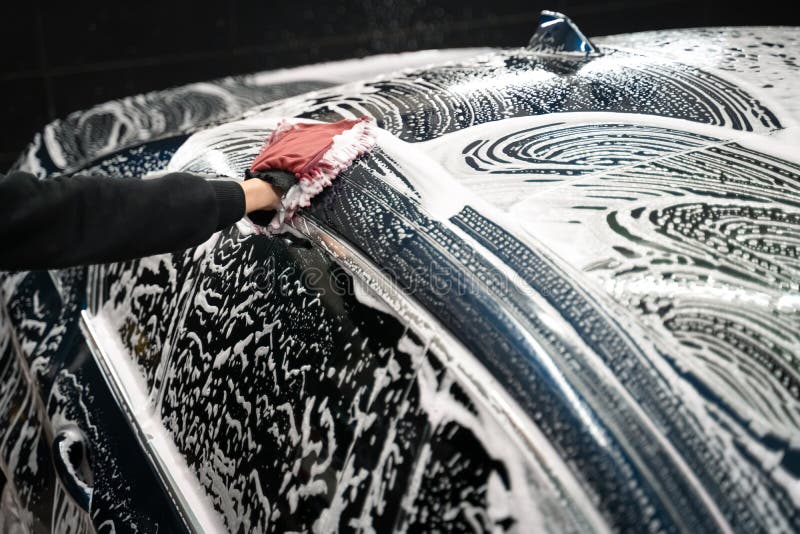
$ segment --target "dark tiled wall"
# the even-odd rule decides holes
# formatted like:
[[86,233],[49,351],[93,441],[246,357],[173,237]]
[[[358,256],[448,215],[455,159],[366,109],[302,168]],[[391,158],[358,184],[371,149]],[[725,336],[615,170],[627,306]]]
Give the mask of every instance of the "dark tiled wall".
[[798,18],[778,2],[759,3],[757,12],[752,2],[739,4],[717,0],[654,0],[593,2],[588,0],[482,0],[358,0],[346,2],[275,2],[244,0],[223,2],[146,0],[140,2],[12,0],[0,8],[0,108],[4,124],[0,132],[0,170],[6,170],[23,147],[46,122],[105,100],[179,84],[226,75],[370,54],[427,48],[489,45],[514,47],[525,43],[533,31],[540,9],[555,9],[570,15],[589,36],[651,29],[730,24],[798,24]]

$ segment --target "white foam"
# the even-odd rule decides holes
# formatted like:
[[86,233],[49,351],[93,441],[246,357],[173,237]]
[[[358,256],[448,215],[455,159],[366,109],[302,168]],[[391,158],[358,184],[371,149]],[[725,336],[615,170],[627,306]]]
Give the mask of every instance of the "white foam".
[[145,441],[144,446],[160,468],[161,473],[167,477],[169,486],[181,504],[182,512],[187,514],[190,522],[199,532],[225,532],[221,518],[215,511],[213,505],[184,458],[175,445],[149,398],[147,386],[141,373],[122,346],[114,328],[107,319],[104,311],[94,316],[85,309],[82,313],[83,324],[88,331],[90,339],[97,344],[101,354],[93,353],[111,389],[122,396],[123,408],[130,412],[135,429]]
[[491,48],[463,48],[458,49],[426,50],[393,54],[382,54],[369,56],[362,58],[322,63],[255,74],[251,76],[256,85],[266,85],[293,82],[305,80],[322,80],[343,83],[370,78],[380,75],[411,68],[421,68],[431,64],[462,60],[491,51]]

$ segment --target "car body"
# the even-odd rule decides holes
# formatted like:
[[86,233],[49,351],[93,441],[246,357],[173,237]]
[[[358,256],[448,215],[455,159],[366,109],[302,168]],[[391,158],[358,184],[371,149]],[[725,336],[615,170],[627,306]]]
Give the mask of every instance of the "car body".
[[278,236],[244,220],[193,249],[124,263],[4,275],[0,399],[4,511],[30,530],[163,531],[592,531],[797,531],[800,466],[800,300],[798,252],[800,191],[796,86],[800,42],[797,28],[736,28],[681,30],[586,39],[567,17],[545,12],[533,40],[521,49],[427,52],[231,78],[111,102],[47,126],[16,165],[45,177],[56,173],[99,172],[131,178],[176,170],[240,177],[277,121],[287,116],[324,121],[369,114],[381,128],[376,149],[358,161]]

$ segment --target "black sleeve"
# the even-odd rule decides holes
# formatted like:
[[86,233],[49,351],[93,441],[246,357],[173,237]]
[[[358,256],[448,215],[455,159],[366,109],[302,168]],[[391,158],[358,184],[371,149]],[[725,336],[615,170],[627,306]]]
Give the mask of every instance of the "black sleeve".
[[101,176],[70,176],[40,180],[28,173],[14,172],[0,178],[0,270],[26,270],[59,268],[77,265],[128,260],[133,258],[185,249],[203,242],[214,232],[235,223],[245,212],[244,192],[237,182],[224,180],[209,180],[186,173],[174,173],[152,179],[117,179]]

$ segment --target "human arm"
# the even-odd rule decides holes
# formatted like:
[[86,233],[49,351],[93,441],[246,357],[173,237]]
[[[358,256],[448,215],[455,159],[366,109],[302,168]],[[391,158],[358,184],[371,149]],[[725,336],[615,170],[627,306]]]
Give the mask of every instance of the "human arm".
[[133,258],[185,249],[203,242],[214,232],[233,224],[247,212],[277,206],[279,195],[269,184],[243,183],[231,180],[210,180],[187,173],[172,173],[158,178],[142,180],[89,176],[56,177],[41,181],[29,173],[15,172],[0,178],[0,269],[11,270],[59,268],[76,265],[128,260]]

